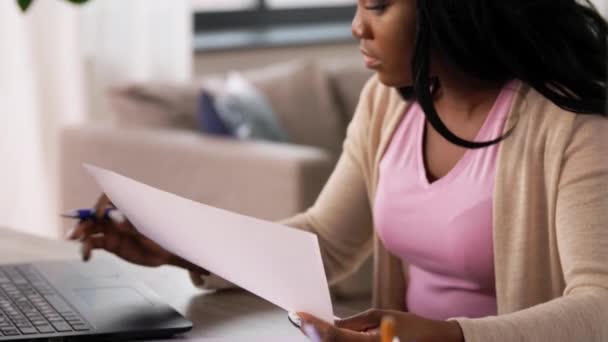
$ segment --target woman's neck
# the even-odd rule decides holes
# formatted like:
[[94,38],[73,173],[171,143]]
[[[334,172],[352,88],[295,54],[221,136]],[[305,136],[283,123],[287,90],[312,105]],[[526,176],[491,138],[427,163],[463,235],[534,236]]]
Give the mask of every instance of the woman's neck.
[[480,115],[485,115],[489,112],[501,91],[504,84],[492,82],[487,82],[470,77],[461,72],[456,68],[446,63],[432,63],[433,75],[439,79],[440,83],[440,87],[435,98],[435,105],[438,112],[442,117],[447,115],[467,121],[476,118]]

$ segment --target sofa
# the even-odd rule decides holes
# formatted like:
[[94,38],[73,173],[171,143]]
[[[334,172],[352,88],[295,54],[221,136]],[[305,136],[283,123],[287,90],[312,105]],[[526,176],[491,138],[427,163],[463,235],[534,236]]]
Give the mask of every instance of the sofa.
[[[165,84],[156,82],[122,85],[108,91],[114,113],[112,121],[102,123],[94,122],[63,128],[60,137],[60,210],[66,210],[93,204],[100,193],[100,189],[84,171],[82,162],[110,169],[150,185],[205,204],[268,220],[278,220],[306,210],[314,201],[330,174],[340,154],[346,128],[354,112],[360,92],[370,73],[359,65],[323,65],[309,61],[294,61],[242,72],[243,77],[253,84],[269,101],[289,135],[289,141],[280,143],[258,140],[240,140],[229,137],[203,134],[198,131],[196,121],[197,99],[203,89],[213,92],[221,89],[226,75],[210,75],[199,78],[187,84]],[[370,289],[369,261],[358,274],[333,288],[332,293],[337,296],[356,296],[368,294]],[[63,227],[69,227],[67,220]]]

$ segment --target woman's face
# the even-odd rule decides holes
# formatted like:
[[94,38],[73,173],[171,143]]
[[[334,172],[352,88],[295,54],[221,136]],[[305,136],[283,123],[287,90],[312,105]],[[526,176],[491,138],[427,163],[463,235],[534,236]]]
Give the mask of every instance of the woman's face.
[[376,71],[381,82],[387,86],[400,87],[412,84],[411,63],[415,43],[416,29],[416,0],[358,0],[357,11],[352,23],[352,32],[354,37],[360,40],[360,46],[366,66]]

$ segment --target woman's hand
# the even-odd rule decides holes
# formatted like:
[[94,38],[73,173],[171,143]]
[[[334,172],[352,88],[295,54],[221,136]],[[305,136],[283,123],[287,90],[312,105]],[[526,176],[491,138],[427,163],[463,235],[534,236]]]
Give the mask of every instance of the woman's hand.
[[102,194],[95,206],[96,219],[80,221],[69,234],[68,239],[82,241],[82,254],[84,261],[89,260],[93,249],[104,249],[131,263],[152,267],[164,265],[172,265],[184,268],[200,274],[207,274],[208,272],[171,253],[138,232],[132,224],[123,216],[110,214],[110,218],[105,217],[106,209],[114,207],[106,195]]
[[332,325],[306,313],[298,313],[302,321],[302,327],[310,325],[315,328],[323,342],[340,342],[344,341],[361,342],[376,342],[381,341],[380,326],[383,317],[390,316],[395,319],[395,333],[401,342],[440,342],[465,342],[459,323],[451,321],[435,321],[427,319],[405,312],[381,310],[369,310],[355,316],[342,320],[337,321]]

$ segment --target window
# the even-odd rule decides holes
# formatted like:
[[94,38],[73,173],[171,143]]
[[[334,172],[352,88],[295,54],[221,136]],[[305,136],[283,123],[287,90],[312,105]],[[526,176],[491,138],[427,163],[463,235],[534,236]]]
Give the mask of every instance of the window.
[[352,0],[327,0],[323,1],[305,0],[266,0],[268,7],[273,8],[287,8],[318,7],[345,6],[352,5],[356,2]]
[[214,0],[191,0],[192,6],[195,11],[200,12],[207,12],[230,11],[250,9],[256,7],[257,0],[224,0],[220,1]]
[[220,1],[214,0],[190,0],[194,9],[201,12],[233,11],[236,10],[251,9],[262,6],[275,9],[286,8],[306,8],[315,7],[317,8],[343,6],[353,6],[356,2],[356,0],[224,0]]
[[247,45],[256,47],[342,40],[350,40],[350,23],[355,12],[356,0],[203,0],[191,0],[194,12],[195,22],[194,26],[196,35],[195,46],[200,49],[229,48],[231,44],[240,46]]

